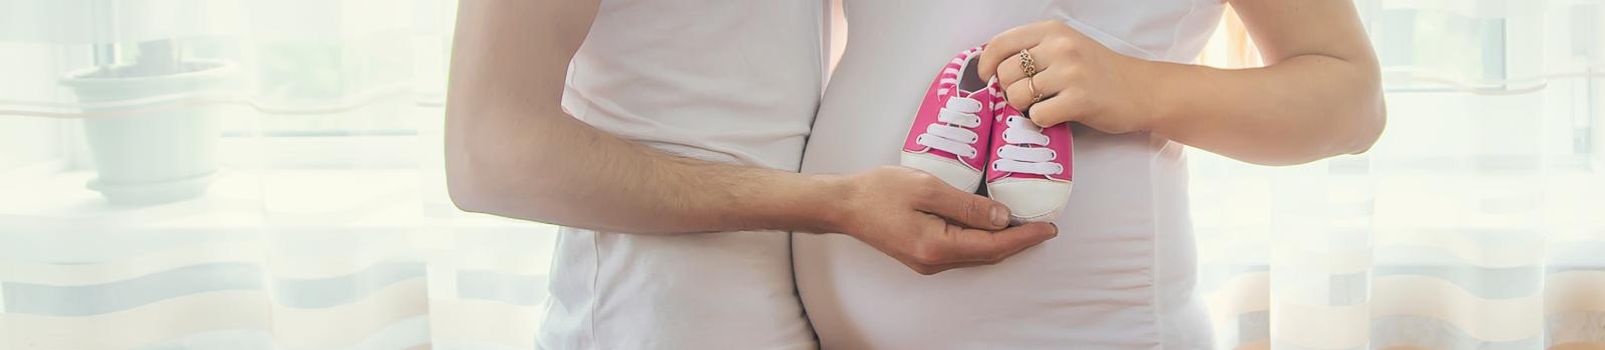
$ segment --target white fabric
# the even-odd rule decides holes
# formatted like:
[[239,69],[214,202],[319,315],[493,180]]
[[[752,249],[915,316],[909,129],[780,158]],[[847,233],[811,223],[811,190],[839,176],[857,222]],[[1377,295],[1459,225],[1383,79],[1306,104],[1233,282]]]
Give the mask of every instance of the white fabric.
[[[603,130],[687,156],[795,170],[813,117],[823,78],[823,2],[646,1],[605,0],[585,42],[573,59],[563,106],[576,117]],[[816,346],[792,285],[788,234],[777,232],[718,233],[665,237],[564,229],[558,242],[551,277],[551,300],[538,344],[547,349],[631,349],[654,348],[691,349],[802,349]]]
[[[839,235],[793,236],[797,281],[808,314],[824,347],[850,349],[988,348],[1195,349],[1210,347],[1210,332],[1200,301],[1194,297],[1194,249],[1188,216],[1185,168],[1179,146],[1144,134],[1108,135],[1077,127],[1075,151],[1077,190],[1056,222],[1061,236],[996,265],[956,270],[924,277],[856,240]],[[847,49],[827,89],[803,162],[803,171],[811,173],[855,172],[897,162],[897,143],[911,119],[931,77],[952,54],[981,43],[1005,29],[1043,19],[1063,20],[1121,53],[1151,59],[1187,61],[1197,54],[1219,19],[1220,2],[1183,0],[1128,2],[1079,0],[998,2],[907,0],[846,2],[849,27]]]

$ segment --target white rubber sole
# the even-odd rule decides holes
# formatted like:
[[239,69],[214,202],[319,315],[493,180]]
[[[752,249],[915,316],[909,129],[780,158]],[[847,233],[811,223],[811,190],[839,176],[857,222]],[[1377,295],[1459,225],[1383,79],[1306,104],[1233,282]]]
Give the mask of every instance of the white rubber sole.
[[1021,222],[1042,222],[1054,220],[1067,204],[1072,187],[1072,183],[1068,182],[1034,179],[1005,179],[997,182],[988,183],[988,194],[995,200],[1005,205],[1010,209],[1012,221]]
[[975,192],[979,187],[981,180],[982,172],[971,168],[957,161],[930,154],[902,152],[900,162],[902,166],[921,170],[936,176],[955,188],[968,192]]

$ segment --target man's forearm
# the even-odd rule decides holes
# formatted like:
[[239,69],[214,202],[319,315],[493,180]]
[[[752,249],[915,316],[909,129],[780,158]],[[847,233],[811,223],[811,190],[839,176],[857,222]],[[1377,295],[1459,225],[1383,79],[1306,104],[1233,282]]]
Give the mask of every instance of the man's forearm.
[[577,227],[637,233],[670,233],[756,229],[812,229],[828,225],[829,216],[809,211],[827,207],[818,203],[833,195],[831,180],[780,171],[678,158],[616,137],[567,115],[559,106],[568,65],[589,31],[600,2],[593,0],[533,1],[515,0],[466,1],[460,6],[447,100],[446,151],[448,185],[453,201],[466,210]]
[[1384,123],[1384,111],[1374,66],[1321,55],[1306,55],[1291,58],[1265,68],[1229,70],[1182,64],[1154,63],[1151,72],[1159,86],[1155,92],[1156,106],[1160,106],[1152,128],[1155,133],[1182,143],[1248,162],[1272,165],[1296,164],[1336,155],[1363,152],[1376,140]]
[[460,137],[450,137],[448,176],[453,199],[466,210],[575,227],[624,232],[658,234],[764,229],[797,230],[820,232],[829,229],[828,203],[843,190],[839,180],[825,176],[808,176],[785,171],[691,159],[667,154],[608,134],[566,116],[544,119],[555,125],[498,125],[462,126]]

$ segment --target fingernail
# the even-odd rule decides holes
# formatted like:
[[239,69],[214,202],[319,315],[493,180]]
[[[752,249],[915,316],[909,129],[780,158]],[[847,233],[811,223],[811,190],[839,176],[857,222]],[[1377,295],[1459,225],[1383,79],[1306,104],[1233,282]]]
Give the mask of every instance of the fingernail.
[[1003,227],[1009,224],[1009,215],[1008,211],[1004,208],[1000,206],[994,208],[992,216],[992,220],[993,224],[997,227]]
[[1059,232],[1059,228],[1056,223],[1049,222],[1049,223],[1053,229],[1052,232],[1052,236],[1056,237],[1057,236]]

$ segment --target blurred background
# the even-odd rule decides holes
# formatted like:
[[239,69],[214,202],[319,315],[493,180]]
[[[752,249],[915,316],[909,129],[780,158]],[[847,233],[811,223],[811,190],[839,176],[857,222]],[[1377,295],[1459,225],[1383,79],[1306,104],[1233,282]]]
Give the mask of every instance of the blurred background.
[[[442,103],[456,0],[0,0],[0,349],[530,349],[541,313],[554,230],[548,225],[460,213],[445,196],[441,149]],[[1192,209],[1200,246],[1199,292],[1210,304],[1219,349],[1605,349],[1605,83],[1605,0],[1355,0],[1383,65],[1390,119],[1385,136],[1370,152],[1291,167],[1257,167],[1190,150]],[[1242,25],[1228,15],[1200,63],[1223,67],[1248,67],[1260,64]]]

